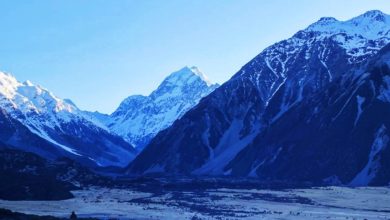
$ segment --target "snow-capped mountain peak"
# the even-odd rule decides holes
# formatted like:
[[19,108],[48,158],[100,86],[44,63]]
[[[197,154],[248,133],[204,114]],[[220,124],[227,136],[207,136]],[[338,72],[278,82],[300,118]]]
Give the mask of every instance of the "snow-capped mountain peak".
[[213,85],[212,84],[211,82],[205,74],[198,69],[198,67],[194,66],[193,66],[189,68],[192,72],[198,76],[209,86]]
[[[369,126],[373,129],[368,134],[378,133],[378,142],[388,142],[388,138],[378,126],[382,123],[376,115],[385,115],[385,105],[377,103],[380,110],[375,113],[370,110],[374,118],[365,118],[360,131],[356,133],[354,127],[358,122],[364,108],[369,108],[366,102],[374,100],[371,96],[378,93],[379,78],[385,74],[386,68],[379,67],[367,81],[364,89],[357,89],[361,84],[356,78],[357,67],[374,58],[383,47],[390,42],[390,34],[389,15],[373,11],[346,21],[339,21],[333,18],[323,18],[291,37],[268,47],[248,63],[228,81],[205,98],[196,106],[167,129],[158,134],[129,166],[129,172],[142,174],[156,172],[179,174],[248,176],[262,178],[266,180],[283,177],[288,180],[296,177],[309,179],[307,161],[313,161],[311,175],[321,181],[337,173],[343,183],[350,181],[356,171],[363,168],[367,160],[364,156],[364,152],[368,152],[373,141],[364,132]],[[350,170],[334,173],[328,171],[347,166],[345,161],[352,161]],[[349,145],[341,141],[341,136],[348,137]],[[347,121],[334,122],[344,116]],[[378,120],[377,125],[372,126],[367,124]],[[318,111],[318,107],[323,105],[324,111]],[[296,150],[293,158],[289,152]],[[355,163],[357,157],[361,158],[361,162]],[[340,154],[340,149],[346,150],[344,154]],[[324,159],[324,163],[318,163],[319,159]],[[388,120],[383,120],[388,128]],[[366,141],[365,145],[361,144],[362,139]],[[324,169],[318,172],[322,164]],[[317,98],[317,94],[321,94],[321,98]],[[379,151],[374,150],[372,156]],[[333,165],[327,162],[333,160]],[[301,117],[307,113],[307,117]],[[270,130],[274,129],[271,135]]]
[[163,81],[157,89],[152,92],[149,96],[135,95],[128,97],[123,101],[115,112],[108,117],[104,116],[98,116],[91,114],[90,115],[105,124],[111,131],[123,137],[135,146],[141,149],[159,132],[169,126],[200,101],[200,99],[212,92],[219,86],[216,84],[212,84],[204,74],[196,67],[189,67],[185,67],[172,73],[167,77]]
[[185,67],[172,73],[167,77],[164,80],[156,90],[151,93],[149,97],[156,102],[163,102],[171,100],[173,97],[192,96],[192,93],[196,93],[200,89],[209,88],[211,87],[216,88],[217,85],[211,83],[208,79],[205,74],[204,74],[196,67],[190,67]]
[[[87,117],[85,113],[79,110],[75,104],[70,100],[59,98],[47,89],[28,81],[22,83],[10,74],[0,72],[0,125],[4,125],[7,127],[0,128],[4,134],[0,137],[0,141],[24,150],[36,153],[44,157],[51,158],[66,156],[73,158],[95,166],[126,165],[134,156],[134,150],[132,146],[116,135],[112,134],[99,124]],[[9,119],[5,120],[4,117],[8,117],[15,121],[11,125]],[[92,145],[94,150],[90,150]],[[11,136],[7,136],[8,132]]]
[[360,17],[370,18],[380,21],[384,21],[384,19],[389,17],[390,16],[386,14],[379,10],[371,10],[357,17],[361,18]]
[[27,80],[23,83],[23,84],[27,86],[34,86],[34,85],[31,81]]
[[9,107],[14,108],[19,110],[25,114],[31,111],[38,113],[51,112],[73,112],[78,109],[73,105],[71,105],[59,98],[54,95],[54,94],[38,85],[35,85],[29,81],[22,83],[18,81],[15,77],[10,74],[6,73],[0,72],[0,94],[3,98],[3,102],[7,102]]
[[334,18],[328,17],[322,18],[305,29],[295,34],[293,38],[287,40],[295,46],[301,46],[305,44],[310,48],[312,44],[316,44],[319,42],[324,42],[333,41],[343,48],[350,57],[349,62],[351,63],[361,61],[373,55],[390,41],[390,16],[380,11],[370,11],[366,13],[345,21],[340,21]]
[[17,88],[20,84],[12,75],[8,74],[9,73],[0,72],[0,94],[8,98],[10,98],[14,96]]
[[331,35],[342,33],[346,33],[368,39],[373,40],[386,36],[389,36],[390,26],[390,16],[382,12],[377,10],[372,10],[374,11],[369,11],[361,15],[346,21],[338,21],[337,19],[330,17],[325,17],[321,19],[315,23],[309,26],[306,31],[320,32],[322,36],[326,36]]
[[211,86],[212,84],[209,80],[206,75],[201,72],[198,68],[194,66],[192,67],[187,67],[187,66],[183,68],[175,72],[174,72],[167,77],[165,79],[161,85],[162,86],[166,86],[166,84],[171,84],[175,86],[184,86],[200,80],[204,82],[207,86]]
[[323,17],[321,18],[315,23],[310,26],[325,26],[330,25],[335,23],[340,22],[340,21],[333,17]]

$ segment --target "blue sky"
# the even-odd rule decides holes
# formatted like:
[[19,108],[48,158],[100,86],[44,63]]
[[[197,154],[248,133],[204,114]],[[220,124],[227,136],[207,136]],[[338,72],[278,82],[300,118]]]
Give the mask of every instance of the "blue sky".
[[221,83],[227,80],[247,62],[269,45],[288,37],[324,16],[331,16],[343,21],[376,8],[390,14],[390,0],[229,0],[63,0],[0,0],[0,70],[12,73],[21,81],[28,79],[49,89],[62,98],[70,98],[82,109],[111,113],[125,97],[134,94],[149,94],[168,74],[185,66],[198,66],[212,81]]

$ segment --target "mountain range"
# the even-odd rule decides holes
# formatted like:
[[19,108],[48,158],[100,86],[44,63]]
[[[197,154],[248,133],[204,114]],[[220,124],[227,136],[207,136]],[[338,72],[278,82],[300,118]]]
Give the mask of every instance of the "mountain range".
[[0,141],[17,149],[35,153],[45,158],[52,159],[63,157],[68,157],[81,162],[89,166],[123,166],[127,164],[129,160],[133,159],[136,153],[135,148],[118,136],[114,135],[104,128],[97,125],[85,117],[82,111],[77,108],[73,103],[68,100],[63,100],[57,97],[49,91],[28,81],[24,83],[18,82],[13,76],[0,72],[0,126],[1,128]]
[[128,167],[128,174],[168,173],[173,174],[255,177],[265,180],[290,181],[309,181],[322,183],[362,185],[379,184],[388,184],[390,180],[388,138],[388,87],[387,83],[389,51],[387,45],[390,41],[390,16],[378,11],[371,11],[347,21],[339,21],[333,18],[323,18],[288,39],[277,43],[267,48],[247,64],[227,82],[222,85],[167,129],[159,133]]
[[67,157],[89,167],[107,167],[114,166],[125,167],[125,175],[145,175],[150,174],[206,176],[251,177],[266,181],[307,182],[322,184],[359,186],[364,185],[390,185],[390,150],[389,146],[390,130],[390,64],[390,16],[376,9],[346,21],[339,21],[334,18],[325,17],[289,38],[268,47],[246,64],[229,80],[221,85],[213,84],[195,67],[186,67],[169,75],[156,90],[147,96],[138,95],[129,97],[122,102],[116,111],[109,115],[80,110],[72,101],[58,98],[49,91],[28,81],[23,83],[19,82],[11,75],[0,72],[0,146],[30,152],[51,160]]
[[139,150],[142,150],[156,134],[170,126],[174,121],[183,116],[186,112],[197,104],[201,99],[209,94],[219,86],[218,84],[212,84],[204,74],[196,67],[185,67],[171,74],[161,83],[159,87],[148,96],[138,95],[134,95],[127,98],[121,103],[117,110],[110,115],[104,115],[97,113],[92,113],[92,117],[104,124],[109,130],[125,139]]
[[13,148],[37,154],[47,159],[57,159],[63,157],[67,157],[92,167],[125,166],[134,158],[139,150],[156,134],[170,125],[192,107],[198,103],[200,99],[213,91],[219,85],[210,83],[206,76],[195,67],[186,67],[169,75],[155,91],[149,96],[131,96],[122,102],[117,110],[110,116],[95,112],[81,111],[71,100],[59,98],[46,89],[29,81],[23,83],[19,82],[12,75],[0,72],[0,125],[1,131],[0,142]]

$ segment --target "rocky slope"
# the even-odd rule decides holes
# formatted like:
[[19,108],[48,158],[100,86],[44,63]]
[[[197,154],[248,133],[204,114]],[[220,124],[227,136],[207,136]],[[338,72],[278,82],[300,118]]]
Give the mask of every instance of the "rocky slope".
[[[378,11],[370,11],[364,14],[347,21],[339,21],[333,18],[323,18],[286,40],[277,43],[267,48],[247,64],[227,82],[220,87],[167,129],[159,133],[146,148],[129,166],[128,173],[139,174],[158,172],[174,174],[225,175],[253,176],[264,179],[296,179],[302,181],[334,181],[344,183],[368,184],[383,183],[387,181],[388,172],[383,170],[377,174],[387,176],[378,181],[376,177],[359,179],[359,172],[368,172],[362,170],[374,157],[376,161],[379,150],[372,150],[386,146],[386,118],[383,116],[387,110],[386,104],[378,104],[371,116],[374,123],[366,135],[354,134],[361,139],[358,146],[346,141],[356,136],[351,136],[351,124],[341,121],[340,113],[356,118],[356,111],[362,114],[362,106],[356,104],[368,99],[362,95],[357,98],[356,91],[360,89],[360,84],[353,80],[359,79],[379,91],[386,87],[385,82],[374,84],[362,76],[375,75],[375,71],[366,64],[371,58],[375,62],[383,59],[376,56],[379,50],[390,42],[390,16]],[[332,102],[338,103],[331,110],[327,109],[329,103],[314,103],[305,106],[309,99],[328,100],[327,93],[333,93]],[[307,118],[313,117],[319,115],[312,126],[305,126]],[[323,133],[317,131],[325,126],[331,126]],[[350,100],[356,101],[352,112]],[[354,155],[360,155],[355,159],[350,159]],[[288,118],[292,113],[296,118]],[[388,167],[386,163],[380,164],[384,167]],[[309,155],[315,156],[308,161]],[[349,146],[339,145],[344,142]],[[366,128],[361,127],[359,133]],[[324,160],[316,160],[322,156]],[[349,89],[345,95],[344,89]],[[331,114],[333,119],[328,121]]]

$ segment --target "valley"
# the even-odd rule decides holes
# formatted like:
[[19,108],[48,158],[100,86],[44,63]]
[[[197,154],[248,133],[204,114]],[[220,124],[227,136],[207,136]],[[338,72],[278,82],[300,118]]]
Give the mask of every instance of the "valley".
[[[198,180],[196,184],[189,184],[189,179],[183,179],[170,185],[169,180],[149,180],[145,182],[138,182],[138,187],[114,188],[94,187],[73,191],[75,198],[67,200],[57,201],[8,201],[0,200],[0,207],[22,213],[38,215],[48,215],[66,219],[73,210],[81,218],[116,219],[128,220],[133,219],[241,219],[390,219],[390,188],[382,187],[362,187],[358,188],[340,187],[315,187],[293,189],[289,188],[261,188],[259,183],[256,187],[233,183],[237,187],[219,186],[216,179],[209,179],[204,182]],[[161,187],[145,187],[146,185],[153,186],[155,183]]]
[[[270,45],[246,63],[223,84],[213,83],[196,67],[186,66],[167,75],[146,95],[126,94],[113,112],[108,114],[80,109],[71,99],[62,99],[49,90],[28,80],[23,82],[7,72],[0,72],[0,220],[65,219],[74,211],[80,219],[192,219],[344,219],[390,219],[390,15],[378,10],[371,10],[346,20],[338,20],[332,17],[324,17],[298,31],[289,38]],[[109,95],[118,92],[108,79],[102,88]],[[156,59],[147,64],[159,70]],[[98,97],[99,104],[108,102]],[[66,85],[69,91],[73,85]]]

